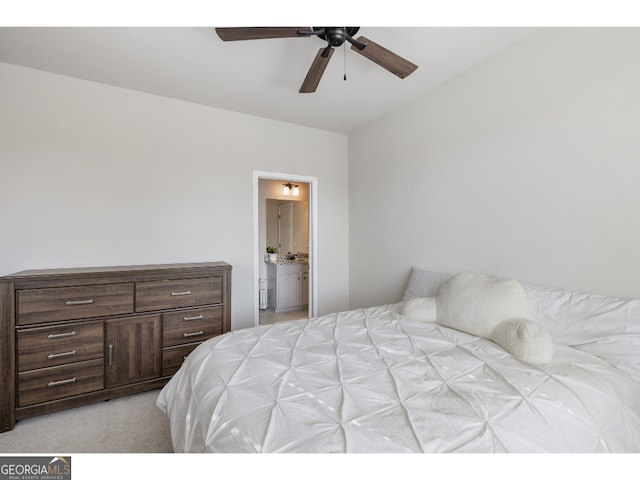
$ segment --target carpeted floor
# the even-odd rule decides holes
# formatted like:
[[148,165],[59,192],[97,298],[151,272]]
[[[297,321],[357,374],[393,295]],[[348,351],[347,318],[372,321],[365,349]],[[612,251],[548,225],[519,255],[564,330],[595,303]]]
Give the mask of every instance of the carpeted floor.
[[42,453],[61,454],[84,453],[171,453],[172,449],[168,420],[166,415],[154,405],[160,390],[156,390],[112,400],[22,420],[17,423],[14,430],[0,434],[0,453]]

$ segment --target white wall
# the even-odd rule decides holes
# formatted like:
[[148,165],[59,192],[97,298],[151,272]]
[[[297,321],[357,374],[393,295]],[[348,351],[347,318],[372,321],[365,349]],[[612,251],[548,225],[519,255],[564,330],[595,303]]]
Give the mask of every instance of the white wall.
[[[253,217],[253,170],[272,171],[318,177],[320,266],[319,270],[319,311],[343,310],[348,304],[348,236],[335,237],[334,226],[348,230],[347,195],[347,141],[345,136],[235,113],[0,63],[0,275],[31,268],[119,265],[223,260],[233,265],[232,327],[239,328],[253,325],[254,286]],[[303,160],[298,152],[310,152]]]
[[412,265],[447,272],[468,271],[506,275],[525,281],[620,296],[640,297],[640,61],[640,29],[574,29],[543,29],[437,89],[411,106],[354,134],[349,140],[350,182],[350,291],[352,307],[399,300]]

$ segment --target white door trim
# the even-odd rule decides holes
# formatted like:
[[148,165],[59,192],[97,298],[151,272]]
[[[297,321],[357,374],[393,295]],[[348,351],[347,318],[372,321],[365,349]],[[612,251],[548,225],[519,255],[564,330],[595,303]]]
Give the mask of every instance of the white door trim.
[[259,180],[263,179],[270,180],[278,180],[305,183],[309,183],[309,251],[310,261],[309,265],[310,273],[309,279],[311,283],[310,288],[309,317],[317,316],[318,308],[318,226],[317,222],[318,202],[318,178],[314,177],[265,171],[253,171],[253,204],[254,264],[254,325],[259,326],[259,296],[260,262],[264,262],[264,253],[259,252]]

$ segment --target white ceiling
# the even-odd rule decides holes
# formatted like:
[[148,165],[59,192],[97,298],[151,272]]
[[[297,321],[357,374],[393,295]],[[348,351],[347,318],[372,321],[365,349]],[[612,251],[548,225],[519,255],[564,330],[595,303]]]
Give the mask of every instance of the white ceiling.
[[[301,95],[298,90],[317,52],[325,43],[316,37],[222,42],[213,28],[192,27],[0,27],[0,61],[210,106],[347,134],[394,111],[533,32],[535,28],[482,27],[362,27],[359,33],[419,66],[413,74],[402,80],[355,52],[341,47],[335,52],[315,93]],[[343,80],[346,59],[347,82]]]

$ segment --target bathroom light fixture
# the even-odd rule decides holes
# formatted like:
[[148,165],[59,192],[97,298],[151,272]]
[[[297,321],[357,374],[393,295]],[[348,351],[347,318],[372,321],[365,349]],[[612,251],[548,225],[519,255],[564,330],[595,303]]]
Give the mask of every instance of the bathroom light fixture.
[[300,193],[298,185],[294,185],[290,183],[286,183],[288,184],[283,184],[283,195],[287,196],[292,194],[294,196],[299,196]]

